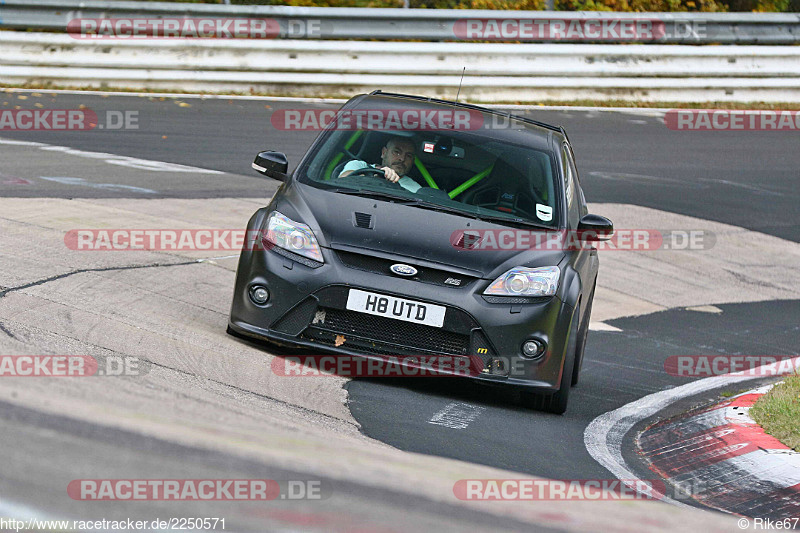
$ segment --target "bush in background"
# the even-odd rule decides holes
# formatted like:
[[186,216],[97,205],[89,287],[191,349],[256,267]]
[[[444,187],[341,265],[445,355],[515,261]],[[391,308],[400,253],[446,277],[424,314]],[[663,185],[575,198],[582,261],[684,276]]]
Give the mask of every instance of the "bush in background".
[[[668,12],[800,12],[800,0],[555,0],[556,10],[569,11]],[[447,9],[535,10],[544,10],[546,0],[408,0],[410,8]],[[230,0],[233,5],[283,5],[309,7],[371,7],[376,8],[403,7],[403,0]],[[206,0],[205,3],[224,3],[220,0]],[[193,2],[197,0],[171,0],[181,2]]]

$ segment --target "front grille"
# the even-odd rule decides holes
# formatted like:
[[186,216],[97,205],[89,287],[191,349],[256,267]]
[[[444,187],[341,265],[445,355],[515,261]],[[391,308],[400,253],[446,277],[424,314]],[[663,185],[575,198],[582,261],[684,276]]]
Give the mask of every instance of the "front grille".
[[[395,347],[387,344],[377,344],[373,341],[366,340],[354,337],[350,337],[344,345],[338,347],[345,347],[350,351],[362,354],[388,355],[392,356],[405,355],[424,355],[404,349]],[[310,340],[320,344],[337,347],[337,333],[332,332],[314,327],[309,327],[300,337],[303,339]]]
[[314,324],[305,331],[303,336],[313,336],[315,329],[341,335],[346,338],[343,347],[347,347],[348,334],[371,342],[375,349],[383,353],[416,355],[426,353],[457,355],[467,355],[471,344],[469,335],[456,333],[433,327],[352,311],[321,307],[316,316],[323,317],[319,312],[324,312],[324,318],[314,320]]
[[[462,275],[444,270],[417,265],[412,262],[406,263],[413,266],[419,271],[416,275],[405,279],[447,287],[459,288],[467,285],[476,279],[476,277]],[[356,269],[389,276],[394,276],[389,268],[400,261],[385,259],[369,255],[337,250],[336,254],[345,266]]]

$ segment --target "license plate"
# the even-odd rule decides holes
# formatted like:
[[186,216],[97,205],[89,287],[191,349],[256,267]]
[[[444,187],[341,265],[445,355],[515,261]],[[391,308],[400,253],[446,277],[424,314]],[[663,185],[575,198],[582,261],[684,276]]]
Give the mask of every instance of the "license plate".
[[381,316],[436,327],[443,327],[446,307],[378,294],[350,288],[347,302],[346,309],[368,314]]

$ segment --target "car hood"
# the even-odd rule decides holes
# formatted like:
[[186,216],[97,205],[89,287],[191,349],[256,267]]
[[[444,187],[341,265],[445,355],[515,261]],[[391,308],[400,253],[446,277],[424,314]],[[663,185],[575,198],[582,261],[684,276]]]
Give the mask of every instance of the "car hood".
[[[529,232],[534,229],[518,229],[457,215],[382,200],[336,193],[302,185],[284,196],[301,220],[310,226],[323,247],[368,253],[373,250],[381,255],[419,263],[435,263],[468,274],[492,279],[515,266],[550,266],[559,264],[564,255],[562,250],[498,249],[465,249],[461,243],[454,244],[465,231],[506,230]],[[290,213],[283,213],[293,219]]]

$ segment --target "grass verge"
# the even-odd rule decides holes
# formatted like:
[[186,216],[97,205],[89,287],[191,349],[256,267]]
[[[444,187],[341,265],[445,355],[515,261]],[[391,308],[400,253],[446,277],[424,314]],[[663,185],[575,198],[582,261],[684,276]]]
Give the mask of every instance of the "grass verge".
[[[506,102],[490,102],[494,105],[569,106],[636,108],[685,109],[765,110],[800,110],[800,102],[783,103],[767,102],[670,102],[648,101],[608,100],[594,100],[582,99],[577,100],[510,101]],[[251,91],[231,92],[220,93],[203,91],[184,91],[177,89],[136,89],[120,87],[112,87],[64,86],[48,83],[34,84],[33,82],[20,85],[6,85],[0,87],[0,91],[11,92],[16,89],[40,90],[44,92],[51,90],[118,92],[164,94],[168,93],[177,95],[188,94],[245,96],[278,97],[293,96],[289,94],[274,94]],[[339,92],[335,93],[315,95],[309,98],[324,98],[347,99],[355,95],[355,93]],[[479,100],[468,100],[474,104],[484,104]]]
[[782,383],[778,384],[756,402],[750,410],[751,417],[769,434],[777,438],[783,443],[796,451],[800,451],[800,375],[796,374],[790,376]]

